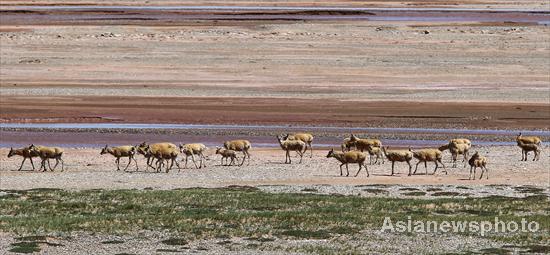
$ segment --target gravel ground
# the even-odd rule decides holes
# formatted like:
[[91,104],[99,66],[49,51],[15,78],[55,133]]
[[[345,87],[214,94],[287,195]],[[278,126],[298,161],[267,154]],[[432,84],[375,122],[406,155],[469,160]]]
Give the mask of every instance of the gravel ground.
[[285,98],[299,96],[353,100],[441,101],[518,102],[547,103],[548,43],[549,26],[535,26],[516,24],[469,24],[406,22],[347,21],[343,22],[315,22],[284,24],[213,25],[172,27],[154,26],[4,26],[0,32],[2,79],[0,91],[3,95],[34,96],[148,96],[205,97],[212,96]]
[[[48,237],[47,242],[55,245],[43,244],[41,254],[70,254],[81,253],[85,250],[91,254],[171,254],[175,252],[181,254],[308,254],[303,252],[304,247],[320,246],[326,249],[351,249],[362,253],[389,254],[412,254],[443,253],[459,251],[473,251],[495,247],[499,248],[506,244],[481,238],[456,235],[435,234],[400,235],[372,230],[364,230],[350,240],[339,237],[335,237],[328,240],[287,240],[270,237],[264,237],[264,241],[252,240],[243,238],[219,239],[192,241],[184,245],[168,245],[161,242],[173,236],[168,233],[143,231],[130,236],[92,235],[81,233],[75,233],[70,236]],[[11,247],[11,243],[17,242],[14,236],[6,233],[0,233],[0,250],[8,251]],[[115,240],[121,243],[107,243]],[[7,252],[3,254],[15,254]]]
[[262,191],[277,193],[281,192],[296,193],[300,193],[307,192],[307,193],[331,195],[335,194],[361,196],[365,197],[372,196],[377,196],[403,198],[422,198],[426,199],[444,197],[481,197],[494,196],[523,197],[540,194],[545,194],[550,196],[550,191],[547,186],[540,188],[529,186],[492,185],[405,185],[373,184],[349,186],[351,185],[325,185],[303,185],[281,186],[268,185],[259,187]]
[[[344,187],[353,189],[353,185],[382,184],[417,185],[440,185],[481,186],[492,184],[548,186],[550,178],[549,163],[549,148],[545,146],[539,161],[520,162],[521,151],[515,146],[496,146],[492,147],[477,147],[475,150],[488,157],[489,179],[468,181],[469,170],[461,167],[452,168],[449,153],[445,152],[443,162],[447,165],[449,174],[439,171],[434,175],[424,175],[425,171],[423,166],[419,166],[419,175],[408,177],[406,163],[396,163],[396,176],[390,176],[391,163],[369,166],[370,178],[364,171],[357,177],[339,177],[338,162],[334,159],[325,159],[326,151],[314,151],[314,158],[306,157],[301,165],[295,160],[292,165],[284,164],[284,152],[276,149],[253,149],[250,165],[241,167],[234,166],[228,167],[220,166],[220,158],[209,151],[208,167],[203,169],[188,168],[179,172],[175,170],[165,173],[144,172],[145,160],[139,155],[138,160],[141,172],[134,172],[134,165],[130,168],[132,172],[115,171],[114,157],[107,155],[99,156],[99,149],[66,149],[64,156],[67,169],[62,173],[58,168],[55,172],[16,171],[21,161],[20,157],[0,157],[0,188],[7,189],[56,188],[73,190],[92,189],[143,189],[147,188],[158,189],[167,189],[197,187],[221,187],[231,185],[315,185],[320,184],[343,185],[339,193],[353,193]],[[353,176],[357,170],[357,165],[350,165],[350,175]],[[9,149],[0,149],[0,155],[7,155]],[[433,164],[429,164],[429,174],[433,172]],[[30,169],[30,165],[27,161],[24,169]],[[128,162],[122,159],[122,165]],[[466,193],[476,193],[470,190]]]

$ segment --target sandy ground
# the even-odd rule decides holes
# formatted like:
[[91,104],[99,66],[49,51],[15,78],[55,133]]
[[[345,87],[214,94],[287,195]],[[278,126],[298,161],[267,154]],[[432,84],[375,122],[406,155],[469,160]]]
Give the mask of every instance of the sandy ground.
[[276,21],[244,23],[229,25],[209,23],[174,27],[164,26],[10,26],[8,21],[2,21],[0,41],[2,71],[0,75],[2,95],[39,96],[112,96],[171,96],[182,97],[205,96],[338,99],[352,101],[366,101],[513,102],[548,103],[549,27],[496,24],[462,24],[444,23],[343,21],[339,22],[300,22],[278,25]]
[[[255,149],[251,152],[252,158],[250,165],[226,167],[220,166],[219,157],[210,153],[207,169],[195,169],[189,165],[190,169],[160,173],[144,172],[145,160],[140,156],[138,160],[141,172],[130,172],[116,171],[113,157],[109,155],[99,156],[99,149],[67,149],[64,155],[67,170],[50,172],[16,171],[21,161],[18,157],[8,158],[0,157],[0,186],[5,189],[57,188],[70,189],[124,189],[139,188],[168,189],[192,187],[221,187],[231,185],[311,185],[320,184],[343,185],[380,184],[437,185],[481,185],[494,184],[547,186],[550,182],[549,159],[549,149],[545,148],[539,161],[519,162],[521,155],[518,147],[503,146],[475,148],[482,154],[489,158],[489,179],[467,181],[469,173],[465,167],[451,168],[450,157],[446,152],[444,162],[448,168],[448,176],[441,172],[431,175],[434,165],[429,163],[428,175],[424,175],[425,171],[423,166],[419,167],[417,175],[408,177],[406,163],[396,163],[396,176],[388,176],[391,172],[391,163],[368,166],[371,176],[367,177],[365,172],[360,173],[358,177],[340,177],[337,160],[325,158],[327,151],[315,151],[313,158],[304,158],[302,165],[295,162],[291,165],[283,164],[284,156],[282,150],[262,149]],[[357,165],[350,167],[350,176],[356,175]],[[1,149],[0,154],[7,155],[7,149]],[[31,169],[30,165],[27,161],[25,169]],[[131,171],[136,169],[132,164]]]

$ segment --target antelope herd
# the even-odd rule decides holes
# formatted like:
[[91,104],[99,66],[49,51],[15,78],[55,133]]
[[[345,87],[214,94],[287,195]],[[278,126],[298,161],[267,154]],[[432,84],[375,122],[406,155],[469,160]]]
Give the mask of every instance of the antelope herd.
[[[344,175],[342,166],[346,166],[346,176],[349,176],[348,164],[359,164],[359,169],[355,175],[356,177],[364,166],[368,178],[369,174],[366,160],[368,155],[370,165],[384,163],[384,158],[391,162],[391,173],[393,177],[395,162],[406,162],[409,168],[408,176],[415,175],[419,164],[424,163],[427,176],[427,162],[434,162],[435,168],[432,174],[436,173],[437,169],[441,166],[447,175],[447,170],[442,161],[442,151],[450,150],[453,167],[456,167],[456,162],[459,155],[463,156],[462,163],[470,165],[470,179],[475,179],[476,168],[481,168],[480,180],[484,174],[488,180],[487,158],[480,155],[477,151],[468,160],[469,152],[473,144],[467,139],[451,139],[448,143],[437,148],[430,148],[415,150],[410,148],[398,150],[394,149],[390,150],[387,146],[382,146],[381,140],[360,138],[352,134],[349,138],[345,138],[341,146],[341,151],[330,150],[326,157],[334,158],[340,162],[340,176]],[[199,143],[174,145],[172,142],[148,144],[144,142],[136,146],[131,145],[112,147],[106,146],[102,148],[100,155],[111,154],[115,159],[116,169],[120,171],[120,158],[128,158],[128,163],[124,169],[125,172],[133,161],[138,172],[139,168],[136,157],[139,153],[147,159],[146,171],[151,167],[155,172],[160,172],[166,163],[166,173],[176,165],[180,171],[181,169],[177,159],[181,153],[184,157],[181,161],[185,161],[183,168],[187,168],[189,157],[197,169],[206,167],[207,156],[205,154],[208,148],[203,144]],[[51,172],[61,163],[61,170],[64,171],[63,150],[57,147],[39,146],[33,144],[29,146],[18,149],[9,148],[8,158],[17,155],[24,158],[18,170],[19,172],[28,158],[34,171],[33,158],[38,157],[42,160],[39,170],[46,171],[46,163]],[[275,136],[281,148],[285,153],[285,163],[292,164],[291,151],[295,151],[300,158],[300,164],[306,152],[310,149],[310,158],[314,156],[312,146],[314,135],[306,133],[297,133]],[[250,155],[251,143],[247,140],[233,140],[224,142],[223,147],[216,147],[215,154],[221,155],[221,166],[230,166],[238,163],[238,152],[242,153],[243,157],[239,165],[243,166],[246,160],[250,164]],[[534,136],[523,136],[520,132],[516,139],[517,145],[522,149],[522,156],[521,161],[526,161],[530,151],[534,152],[533,162],[539,160],[541,149],[541,138]],[[418,161],[413,172],[411,162],[414,157]],[[55,159],[56,163],[52,168],[49,159]],[[374,163],[372,157],[376,157]]]

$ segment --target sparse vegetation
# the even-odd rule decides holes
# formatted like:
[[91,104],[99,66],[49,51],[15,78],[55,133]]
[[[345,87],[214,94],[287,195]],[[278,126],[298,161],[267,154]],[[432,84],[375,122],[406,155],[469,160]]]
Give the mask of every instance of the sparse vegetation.
[[518,186],[513,188],[515,189],[515,190],[522,193],[540,193],[544,191],[542,188],[540,188],[532,186]]
[[34,242],[16,242],[18,243],[13,243],[10,245],[13,247],[9,250],[10,252],[19,253],[30,253],[39,252],[40,250],[38,243]]
[[[539,222],[542,231],[536,234],[525,233],[488,237],[520,244],[526,242],[533,245],[548,237],[550,222],[548,215],[550,208],[547,197],[542,195],[519,198],[506,197],[409,199],[377,197],[337,196],[313,194],[264,193],[253,188],[241,187],[231,187],[222,189],[189,189],[162,191],[116,190],[112,191],[104,190],[75,191],[51,190],[6,191],[12,195],[0,198],[0,230],[20,235],[29,234],[65,233],[73,231],[110,234],[129,233],[136,230],[169,231],[175,236],[161,242],[168,245],[185,245],[190,241],[197,239],[243,237],[255,238],[260,242],[270,242],[273,238],[298,239],[330,239],[338,235],[353,235],[367,229],[379,229],[385,217],[403,219],[412,214],[415,220],[448,220],[450,216],[455,220],[493,220],[496,215],[503,220],[526,220]],[[33,250],[37,247],[30,243],[43,242],[47,239],[27,239],[19,239],[13,250]],[[439,192],[431,195],[457,196],[461,194],[449,192]]]
[[304,192],[318,192],[318,190],[314,188],[305,188],[300,191]]
[[390,193],[386,190],[374,188],[368,188],[363,190],[369,193],[376,194],[385,194]]
[[181,252],[175,249],[158,249],[155,251],[159,252],[164,253],[162,252],[167,253],[167,252],[170,253],[176,253]]
[[181,238],[172,238],[164,240],[163,239],[162,243],[168,245],[187,245],[188,243],[187,241]]
[[106,241],[102,241],[101,243],[104,244],[119,244],[124,243],[124,241],[118,240],[110,240]]
[[48,237],[46,236],[22,236],[14,239],[18,242],[16,242],[11,244],[12,247],[9,251],[16,253],[30,253],[39,252],[41,251],[40,244],[46,245],[49,246],[63,246],[63,245],[56,243],[48,242]]
[[405,187],[403,188],[398,189],[401,191],[416,191],[420,190],[418,188],[410,187]]
[[402,193],[402,195],[409,196],[422,196],[426,195],[426,193],[421,191],[417,191],[415,192],[410,192]]
[[459,196],[462,194],[458,192],[447,191],[443,191],[441,192],[436,192],[431,195],[434,196]]

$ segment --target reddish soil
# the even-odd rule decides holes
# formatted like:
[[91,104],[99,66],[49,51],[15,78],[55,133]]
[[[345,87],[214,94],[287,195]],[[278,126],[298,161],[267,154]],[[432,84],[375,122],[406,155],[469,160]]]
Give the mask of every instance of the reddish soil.
[[148,123],[222,124],[312,125],[319,126],[344,126],[403,127],[492,129],[538,129],[547,130],[550,117],[550,109],[547,104],[494,103],[438,102],[386,102],[360,101],[354,102],[326,99],[266,98],[198,97],[108,97],[87,96],[38,97],[3,96],[0,105],[1,122],[105,122]]

